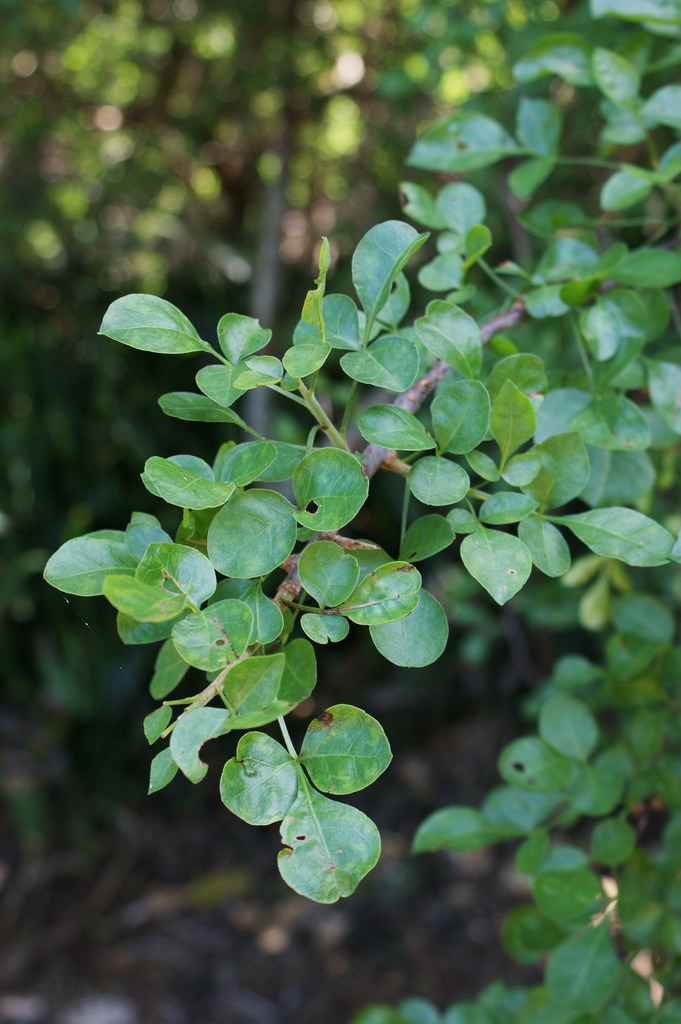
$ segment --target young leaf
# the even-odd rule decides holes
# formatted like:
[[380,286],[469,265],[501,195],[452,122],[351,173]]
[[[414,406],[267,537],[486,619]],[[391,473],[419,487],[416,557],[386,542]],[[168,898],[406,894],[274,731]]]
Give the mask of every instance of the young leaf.
[[326,278],[330,263],[330,252],[328,240],[324,237],[321,244],[318,258],[319,274],[315,281],[317,287],[307,292],[300,319],[318,330],[322,343],[326,344],[325,333],[325,328],[322,308],[326,282]]
[[150,745],[154,743],[162,734],[172,718],[172,709],[167,706],[161,706],[144,718],[143,727],[145,737]]
[[243,395],[243,391],[235,386],[235,382],[243,370],[242,366],[209,365],[200,369],[195,377],[197,385],[204,395],[220,406],[227,408]]
[[43,573],[45,580],[54,587],[64,592],[80,596],[93,596],[102,594],[104,580],[116,574],[130,576],[134,574],[138,559],[132,554],[125,542],[125,534],[121,531],[104,530],[66,541],[49,559]]
[[325,325],[326,342],[336,349],[345,350],[361,350],[361,342],[359,328],[358,310],[352,299],[348,296],[340,294],[324,296],[322,309]]
[[368,409],[359,419],[358,426],[361,434],[367,441],[387,448],[408,451],[416,451],[435,448],[436,444],[418,419],[407,411],[393,405],[377,404]]
[[234,496],[216,515],[209,529],[207,539],[209,556],[216,569],[225,575],[243,579],[255,578],[269,573],[283,562],[291,553],[296,541],[296,523],[293,506],[282,496],[276,492],[262,489],[244,491]]
[[277,605],[263,593],[261,581],[256,579],[225,579],[218,586],[212,601],[231,599],[247,604],[253,615],[253,625],[251,634],[248,640],[248,646],[255,643],[266,644],[271,643],[279,637],[284,627],[284,622],[282,613]]
[[371,228],[357,246],[352,259],[352,279],[366,316],[365,338],[369,337],[374,320],[387,301],[395,279],[411,257],[427,240],[428,234],[418,234],[414,228],[400,221],[388,221]]
[[357,809],[334,801],[316,792],[301,780],[301,787],[295,801],[288,809],[281,826],[281,839],[285,848],[278,854],[278,868],[285,882],[295,891],[320,903],[332,903],[352,893],[361,880],[376,863],[380,853],[380,839],[378,831],[372,821]]
[[479,527],[477,531],[466,536],[461,545],[461,558],[467,570],[488,592],[498,604],[503,605],[520,590],[529,577],[531,570],[531,556],[525,545],[516,536],[498,531]]
[[132,294],[116,300],[109,306],[98,333],[134,348],[158,353],[179,354],[195,351],[203,351],[210,348],[199,336],[192,324],[176,307],[166,300],[147,294]]
[[544,392],[547,387],[547,379],[543,361],[537,356],[527,353],[517,353],[500,359],[490,374],[486,386],[487,390],[492,401],[496,400],[507,380],[511,381],[524,395],[531,395]]
[[405,562],[388,562],[378,567],[363,579],[350,598],[338,607],[338,611],[359,625],[373,625],[396,620],[402,618],[415,608],[419,599],[418,593],[421,585],[421,575],[413,566]]
[[422,667],[436,661],[444,651],[449,633],[447,618],[444,610],[437,600],[425,590],[420,590],[418,605],[406,616],[396,621],[374,625],[370,625],[370,634],[373,642],[379,652],[390,662],[397,665],[409,667]]
[[186,607],[186,598],[184,594],[166,592],[161,587],[148,584],[129,576],[111,575],[104,580],[102,591],[113,606],[125,615],[138,621],[152,623],[163,623],[175,618]]
[[221,349],[232,364],[236,364],[263,348],[271,339],[272,331],[261,327],[257,320],[248,316],[234,313],[229,313],[222,317],[218,325],[218,338]]
[[300,379],[309,375],[321,368],[331,352],[331,345],[321,343],[306,343],[295,345],[287,350],[282,359],[284,369],[295,379]]
[[566,526],[588,547],[597,554],[619,559],[629,565],[644,566],[654,566],[666,563],[669,559],[674,542],[673,536],[664,528],[648,517],[634,510],[621,507],[592,509],[591,511],[560,517],[553,517],[552,521]]
[[315,786],[326,793],[345,794],[358,791],[371,784],[385,771],[392,757],[388,742],[380,723],[361,709],[340,703],[327,709],[310,723],[301,746],[299,758]]
[[491,495],[482,505],[479,512],[479,521],[488,525],[503,525],[521,521],[532,513],[538,506],[536,499],[515,492],[499,491]]
[[244,487],[256,480],[261,480],[266,470],[274,461],[277,455],[277,449],[275,444],[269,441],[244,442],[233,447],[226,452],[220,463],[218,480],[234,483],[236,487]]
[[339,545],[331,541],[315,541],[307,546],[301,553],[298,565],[299,574],[302,586],[318,603],[322,607],[335,607],[351,596],[357,584],[359,577],[359,566],[356,559],[349,553],[344,552]]
[[[243,424],[242,420],[237,414],[217,403],[210,398],[189,392],[174,392],[163,395],[158,399],[158,403],[163,412],[168,416],[191,422],[215,422]],[[237,397],[243,393],[237,392]]]
[[253,625],[253,614],[249,606],[240,601],[227,599],[213,603],[204,610],[187,616],[173,627],[172,640],[179,655],[189,664],[206,672],[217,672],[240,657],[248,647]]
[[501,464],[502,468],[513,453],[533,435],[536,427],[536,415],[530,399],[519,390],[511,380],[507,380],[492,405],[490,417],[490,430],[501,451]]
[[298,789],[298,777],[293,759],[283,746],[267,735],[259,732],[249,732],[242,736],[237,745],[235,757],[226,762],[220,780],[220,797],[225,806],[240,818],[253,825],[265,825],[281,820],[296,797]]
[[245,360],[242,371],[235,380],[235,387],[243,391],[251,389],[255,387],[273,384],[279,382],[284,375],[284,369],[280,360],[272,356],[255,356]]
[[442,226],[446,226],[450,231],[464,238],[472,227],[483,222],[486,217],[486,206],[483,194],[467,182],[454,182],[444,186],[437,195],[435,203],[438,213],[445,222]]
[[361,465],[353,455],[340,449],[330,447],[315,450],[303,458],[296,468],[292,480],[293,488],[298,508],[295,515],[299,523],[317,531],[331,531],[340,529],[355,517],[368,497],[369,480],[362,472]]

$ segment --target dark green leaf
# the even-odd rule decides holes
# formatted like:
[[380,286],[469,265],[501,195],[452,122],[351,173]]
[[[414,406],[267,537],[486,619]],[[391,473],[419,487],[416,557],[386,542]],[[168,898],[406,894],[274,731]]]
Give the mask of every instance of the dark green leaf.
[[565,931],[553,921],[545,916],[534,906],[520,906],[511,911],[505,919],[502,928],[502,940],[505,948],[516,961],[523,964],[533,964],[554,948],[565,936]]
[[449,634],[447,618],[444,610],[437,600],[425,590],[421,590],[417,606],[407,615],[399,620],[370,626],[370,634],[374,644],[384,658],[394,664],[409,667],[422,667],[436,661],[444,651]]
[[189,667],[186,661],[180,657],[171,639],[167,639],[160,648],[155,661],[154,672],[149,685],[150,694],[154,699],[162,700],[174,690],[186,673]]
[[362,347],[359,332],[359,324],[357,307],[349,296],[339,294],[327,296],[323,299],[322,307],[325,325],[326,342],[334,348],[344,350],[358,350]]
[[158,753],[152,760],[150,768],[150,776],[148,790],[149,795],[162,789],[171,782],[177,773],[178,768],[168,747]]
[[587,760],[598,740],[599,732],[597,723],[588,707],[582,701],[570,696],[560,695],[550,699],[542,706],[539,717],[539,735],[557,751],[571,758],[581,761]]
[[249,646],[254,643],[266,644],[271,643],[281,634],[284,624],[282,613],[277,605],[263,593],[261,582],[255,579],[225,579],[218,586],[212,601],[233,599],[247,604],[253,614],[253,628],[248,641]]
[[531,558],[528,549],[516,536],[480,527],[475,532],[466,536],[461,545],[461,558],[467,570],[488,592],[498,604],[503,605],[520,590],[529,577],[531,570]]
[[[173,392],[161,396],[158,400],[159,406],[166,415],[186,421],[197,422],[228,422],[240,425],[243,421],[233,412],[205,396],[187,392]],[[242,393],[238,392],[237,397]]]
[[495,366],[490,375],[486,385],[490,398],[494,400],[498,397],[506,381],[511,381],[525,396],[544,392],[547,387],[547,380],[543,362],[539,357],[528,353],[517,353],[501,359]]
[[368,494],[369,480],[362,472],[361,465],[353,455],[340,449],[330,447],[315,450],[303,458],[296,468],[292,480],[298,510],[294,513],[299,523],[316,531],[331,531],[340,529],[355,517],[364,503]]
[[145,737],[150,745],[154,743],[162,734],[172,718],[172,709],[167,706],[161,706],[146,716],[143,721],[143,728]]
[[681,254],[674,252],[648,247],[629,252],[612,270],[611,277],[620,284],[634,288],[666,288],[681,282]]
[[536,428],[536,416],[531,400],[510,380],[506,380],[498,395],[493,402],[490,415],[490,430],[501,451],[501,465],[502,469],[510,456],[523,444],[531,438]]
[[243,391],[235,386],[235,382],[243,370],[243,366],[210,365],[200,369],[196,375],[196,382],[198,387],[207,397],[220,406],[227,408],[243,395]]
[[650,446],[651,438],[650,428],[645,417],[637,405],[622,395],[615,395],[608,398],[594,399],[573,415],[570,421],[570,429],[578,432],[585,443],[608,449],[619,450],[642,450]]
[[220,794],[222,802],[235,814],[252,825],[265,825],[281,820],[297,795],[298,779],[295,764],[289,753],[275,740],[263,733],[249,732],[241,737],[236,749],[236,755],[225,764],[220,781]]
[[377,779],[387,767],[392,757],[387,739],[381,725],[372,717],[360,709],[349,705],[339,704],[329,708],[311,722],[304,737],[299,756],[315,786],[326,793],[345,794],[363,789]]
[[362,435],[367,441],[387,448],[408,451],[416,451],[435,448],[436,444],[418,419],[407,411],[393,405],[385,404],[378,404],[373,406],[360,416],[358,426]]
[[152,623],[163,623],[175,618],[186,607],[186,597],[178,593],[169,593],[157,586],[148,584],[129,576],[111,575],[104,580],[102,591],[113,606],[125,615],[138,621]]
[[583,865],[567,869],[542,870],[533,878],[532,889],[534,898],[540,910],[549,917],[569,926],[574,922],[586,924],[594,913],[602,906],[603,894],[599,878],[587,867]]
[[534,498],[515,492],[498,491],[491,495],[482,505],[479,512],[479,521],[488,525],[503,525],[520,521],[532,513],[537,507],[538,503]]
[[105,579],[116,574],[133,576],[138,560],[130,551],[125,542],[125,534],[121,531],[99,531],[67,541],[49,558],[43,574],[46,581],[56,588],[64,592],[81,596],[93,596],[102,594]]
[[402,618],[415,608],[419,600],[418,594],[421,584],[421,577],[418,571],[407,562],[387,562],[374,570],[362,580],[350,599],[339,606],[339,611],[352,621],[362,625],[374,625],[395,621]]
[[172,595],[185,595],[194,605],[200,605],[214,593],[216,586],[215,572],[208,558],[200,552],[185,545],[162,542],[155,542],[148,545],[145,554],[136,571],[136,578],[144,583],[154,585]]
[[546,975],[547,987],[553,998],[574,1009],[583,1012],[593,1012],[603,1006],[614,994],[617,989],[622,969],[621,965],[613,949],[609,934],[610,924],[607,920],[597,926],[586,929],[583,933],[571,936],[555,949],[548,963]]
[[628,860],[636,845],[636,831],[629,823],[621,818],[610,818],[598,822],[594,828],[591,837],[591,855],[594,861],[609,866],[620,864]]
[[269,573],[283,562],[292,551],[296,541],[296,523],[293,506],[277,492],[257,488],[238,494],[216,514],[208,532],[208,550],[210,559],[217,570],[225,575],[243,579],[254,578]]
[[282,360],[284,368],[293,378],[299,379],[315,372],[323,366],[331,351],[331,346],[323,343],[306,343],[296,345],[288,349],[284,355]]

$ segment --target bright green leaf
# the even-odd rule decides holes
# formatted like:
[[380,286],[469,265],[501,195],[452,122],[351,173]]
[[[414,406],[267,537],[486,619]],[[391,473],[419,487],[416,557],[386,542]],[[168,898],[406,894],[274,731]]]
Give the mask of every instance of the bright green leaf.
[[418,593],[421,585],[421,577],[418,571],[409,563],[399,561],[385,563],[368,574],[361,582],[350,598],[339,606],[338,610],[352,621],[361,625],[374,625],[393,621],[402,618],[415,608],[419,599]]
[[476,532],[466,536],[461,545],[461,558],[467,570],[488,592],[498,604],[503,605],[520,590],[529,577],[531,570],[531,556],[525,545],[513,535],[480,527]]
[[392,757],[387,739],[381,725],[372,717],[360,709],[349,705],[340,704],[328,708],[313,720],[308,727],[300,751],[299,757],[315,786],[326,793],[345,794],[358,791],[371,784],[385,771]]
[[265,825],[281,820],[297,795],[298,787],[298,777],[293,759],[283,746],[267,735],[259,732],[248,732],[241,737],[236,749],[236,755],[225,764],[220,781],[220,797],[225,806],[239,817],[253,825]]
[[131,347],[157,353],[180,354],[195,351],[204,351],[208,346],[200,338],[190,321],[171,303],[155,296],[144,294],[132,294],[116,300],[109,306],[98,333]]

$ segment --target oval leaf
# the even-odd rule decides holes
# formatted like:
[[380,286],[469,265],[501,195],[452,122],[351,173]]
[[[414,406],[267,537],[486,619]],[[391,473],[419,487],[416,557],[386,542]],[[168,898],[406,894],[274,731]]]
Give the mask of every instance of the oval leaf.
[[296,542],[296,522],[292,505],[277,492],[261,489],[239,493],[217,513],[211,525],[207,537],[209,557],[217,570],[225,575],[243,579],[254,578],[268,573],[279,566],[290,554]]
[[265,825],[281,820],[298,793],[298,778],[294,761],[283,746],[267,735],[259,732],[249,732],[240,738],[236,751],[236,756],[225,764],[220,781],[220,797],[226,807],[251,825]]
[[299,757],[315,786],[326,793],[346,794],[365,788],[378,778],[388,766],[392,757],[389,745],[382,727],[375,719],[360,709],[349,705],[341,704],[329,708],[311,722],[304,737]]
[[467,570],[488,592],[498,604],[503,605],[520,590],[530,576],[532,562],[529,551],[523,542],[512,535],[480,527],[476,532],[466,536],[461,545],[461,558]]
[[190,321],[171,303],[155,296],[143,294],[132,294],[116,300],[109,306],[98,333],[134,348],[158,353],[177,354],[210,349],[200,338]]

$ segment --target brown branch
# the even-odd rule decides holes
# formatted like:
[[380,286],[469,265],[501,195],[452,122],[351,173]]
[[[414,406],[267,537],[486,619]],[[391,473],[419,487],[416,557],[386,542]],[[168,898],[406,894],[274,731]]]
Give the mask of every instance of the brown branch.
[[[417,412],[427,397],[444,378],[454,369],[443,361],[439,360],[419,380],[404,392],[396,396],[392,404],[411,413]],[[370,479],[381,467],[403,474],[410,469],[396,456],[396,451],[369,443],[362,451],[362,471]],[[525,311],[525,302],[520,298],[507,311],[494,317],[481,327],[480,332],[483,345],[501,331],[516,326],[523,318]],[[277,589],[274,600],[280,608],[296,599],[301,589],[298,568],[299,554],[292,554],[281,567],[287,569],[287,576]],[[313,539],[330,539],[344,547],[372,547],[361,542],[351,541],[336,534],[316,534]]]

